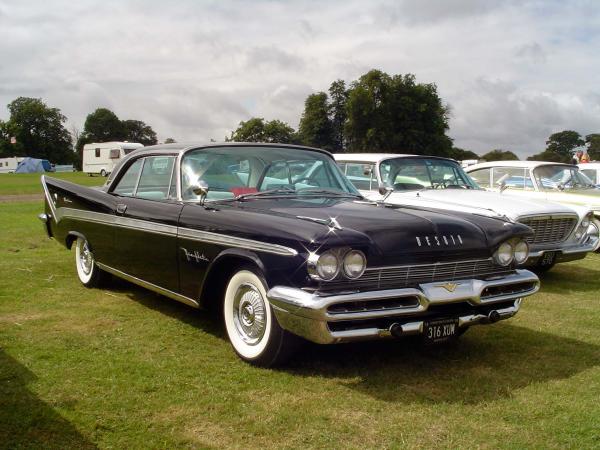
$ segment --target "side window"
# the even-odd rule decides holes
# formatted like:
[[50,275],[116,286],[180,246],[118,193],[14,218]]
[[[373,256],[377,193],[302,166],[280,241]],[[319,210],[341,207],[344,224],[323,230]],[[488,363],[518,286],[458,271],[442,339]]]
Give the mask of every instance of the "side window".
[[120,150],[118,149],[111,149],[109,153],[109,158],[112,159],[116,159],[120,158]]
[[154,156],[145,158],[141,174],[135,195],[135,197],[153,200],[166,200],[169,195],[169,190],[171,183],[171,176],[173,172],[173,167],[175,158],[168,156]]
[[99,148],[95,148],[95,157],[100,157],[101,155],[101,149]]
[[358,190],[371,190],[373,184],[376,184],[376,181],[372,183],[372,180],[376,178],[374,172],[374,166],[369,164],[355,163],[346,163],[346,176]]
[[596,169],[581,169],[580,172],[581,172],[585,175],[592,180],[593,183],[597,183]]
[[125,173],[119,181],[116,187],[112,192],[118,195],[123,196],[133,196],[137,183],[139,177],[140,171],[142,165],[143,159],[138,159],[127,169]]
[[478,185],[483,188],[490,188],[491,186],[490,182],[491,168],[481,169],[469,173],[468,175],[475,180]]
[[346,172],[346,163],[344,163],[338,162],[337,164],[341,171],[345,174]]
[[493,170],[492,183],[494,188],[499,188],[502,183],[505,183],[508,188],[522,190],[530,190],[533,188],[533,184],[527,172],[527,168],[509,167],[494,167]]

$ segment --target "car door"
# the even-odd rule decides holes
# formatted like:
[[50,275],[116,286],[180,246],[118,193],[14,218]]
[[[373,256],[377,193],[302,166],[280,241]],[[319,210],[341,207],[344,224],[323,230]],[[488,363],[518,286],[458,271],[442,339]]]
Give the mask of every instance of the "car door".
[[153,155],[139,158],[131,163],[124,176],[120,179],[111,193],[117,197],[116,213],[115,248],[117,255],[117,269],[131,276],[174,292],[179,291],[179,282],[177,258],[177,224],[183,205],[177,198],[176,189],[176,157],[171,155]]

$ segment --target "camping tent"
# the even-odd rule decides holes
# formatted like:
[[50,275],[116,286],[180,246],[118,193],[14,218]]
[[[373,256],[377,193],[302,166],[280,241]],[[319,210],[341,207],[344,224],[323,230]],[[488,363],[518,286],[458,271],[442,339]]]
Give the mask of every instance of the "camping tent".
[[22,160],[17,166],[14,173],[42,173],[47,171],[51,171],[51,166],[48,160],[42,159],[38,159],[27,157]]

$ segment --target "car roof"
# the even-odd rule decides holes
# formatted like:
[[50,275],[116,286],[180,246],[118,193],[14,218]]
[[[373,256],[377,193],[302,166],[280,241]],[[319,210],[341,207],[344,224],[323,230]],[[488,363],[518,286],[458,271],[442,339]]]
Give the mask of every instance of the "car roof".
[[402,158],[432,158],[452,161],[457,162],[450,158],[435,156],[408,154],[384,153],[337,153],[333,155],[336,161],[351,162],[359,162],[374,163],[389,159]]
[[305,146],[291,144],[273,143],[249,142],[212,142],[208,143],[204,142],[190,142],[186,143],[182,143],[162,144],[144,147],[130,153],[128,156],[135,155],[162,153],[179,153],[194,149],[204,148],[208,149],[212,148],[231,147],[279,147],[292,148],[300,150],[315,151],[331,156],[331,153],[322,149]]
[[591,162],[587,163],[582,163],[578,164],[578,167],[581,169],[587,169],[585,168],[592,169],[600,169],[600,162]]
[[488,162],[480,163],[469,166],[464,170],[468,171],[472,171],[476,169],[488,168],[493,167],[505,167],[528,168],[535,168],[540,166],[549,165],[558,165],[570,167],[578,167],[573,165],[569,164],[553,162],[535,161],[492,161]]

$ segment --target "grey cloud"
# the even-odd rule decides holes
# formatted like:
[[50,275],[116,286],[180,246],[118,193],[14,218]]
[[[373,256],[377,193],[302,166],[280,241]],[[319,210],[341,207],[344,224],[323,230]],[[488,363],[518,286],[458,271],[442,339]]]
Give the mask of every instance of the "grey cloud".
[[534,41],[533,43],[520,46],[515,50],[515,54],[518,58],[534,64],[541,64],[545,62],[547,57],[546,52],[540,44]]

